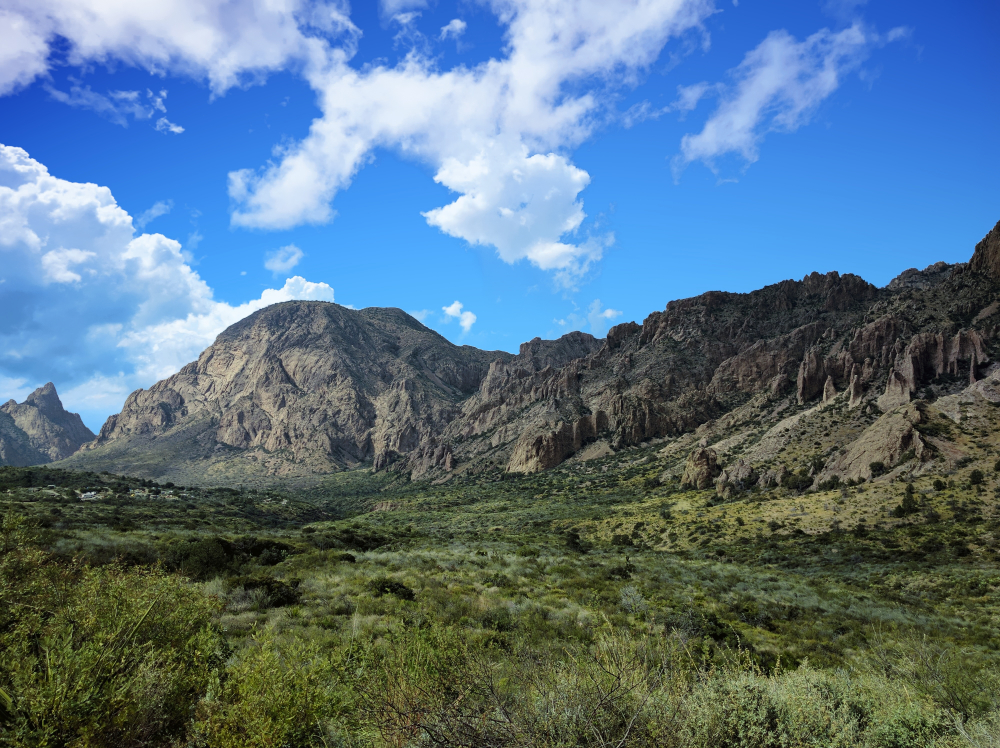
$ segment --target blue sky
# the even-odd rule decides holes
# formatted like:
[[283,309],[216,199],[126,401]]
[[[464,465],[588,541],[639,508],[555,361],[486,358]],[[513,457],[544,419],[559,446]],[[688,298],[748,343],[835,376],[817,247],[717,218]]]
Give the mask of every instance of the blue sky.
[[341,305],[402,307],[457,343],[515,351],[521,341],[581,329],[602,336],[609,325],[643,317],[672,300],[714,289],[745,291],[816,270],[853,272],[880,286],[907,267],[967,260],[974,245],[1000,217],[999,7],[993,2],[782,2],[675,0],[620,2],[535,0],[343,3],[166,0],[124,9],[99,0],[0,0],[12,36],[0,57],[0,341],[0,398],[19,398],[49,379],[95,431],[129,394],[193,360],[223,327],[267,303],[293,298],[335,299]]

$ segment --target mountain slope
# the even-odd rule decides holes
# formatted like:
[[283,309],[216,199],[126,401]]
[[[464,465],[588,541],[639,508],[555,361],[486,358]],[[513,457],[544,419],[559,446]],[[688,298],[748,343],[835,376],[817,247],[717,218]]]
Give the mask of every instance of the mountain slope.
[[79,415],[65,410],[51,381],[30,394],[23,403],[19,404],[12,399],[0,407],[0,465],[24,466],[45,463],[65,458],[73,454],[85,443],[92,441],[96,437],[84,424]]
[[256,481],[272,476],[310,476],[370,462],[375,470],[399,470],[415,478],[444,478],[458,470],[530,472],[549,468],[575,455],[602,454],[657,438],[674,438],[694,432],[727,438],[754,419],[760,470],[778,470],[768,444],[789,443],[780,435],[763,436],[781,420],[841,397],[846,414],[841,439],[857,439],[878,414],[917,400],[950,396],[993,370],[987,367],[996,359],[1000,303],[1000,223],[977,247],[970,263],[907,270],[881,290],[853,275],[813,273],[800,281],[784,281],[747,294],[715,292],[669,303],[664,311],[612,328],[603,342],[581,333],[523,344],[518,355],[455,346],[398,309],[353,310],[321,302],[289,302],[264,309],[226,330],[200,358],[172,377],[131,395],[121,413],[108,419],[96,441],[66,464],[189,482]]

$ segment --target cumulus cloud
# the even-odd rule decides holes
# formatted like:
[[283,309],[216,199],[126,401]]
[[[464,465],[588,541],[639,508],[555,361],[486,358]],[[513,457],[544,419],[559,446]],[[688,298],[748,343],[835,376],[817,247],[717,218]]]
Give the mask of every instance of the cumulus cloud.
[[25,86],[49,70],[53,48],[58,47],[72,66],[118,59],[156,73],[168,71],[207,79],[216,95],[236,85],[250,84],[269,72],[282,69],[290,64],[325,60],[330,53],[328,38],[339,37],[348,48],[360,33],[349,20],[346,0],[319,1],[305,0],[174,0],[154,3],[109,3],[102,0],[5,0],[0,15],[3,42],[0,46],[0,96]]
[[172,209],[173,205],[172,201],[169,200],[165,201],[158,201],[152,206],[137,217],[134,222],[137,228],[141,230],[153,220],[161,216],[169,213]]
[[24,391],[50,380],[56,382],[68,406],[90,413],[91,423],[120,407],[127,392],[173,373],[200,353],[224,327],[269,304],[292,299],[334,300],[333,288],[324,283],[312,283],[298,276],[289,278],[281,288],[264,290],[260,297],[236,306],[214,300],[212,290],[189,265],[180,243],[163,235],[137,233],[134,221],[115,201],[108,187],[59,179],[20,148],[0,145],[0,309],[0,397],[23,397]]
[[305,255],[296,245],[292,244],[280,248],[271,252],[267,253],[264,266],[275,275],[286,273],[296,266]]
[[449,38],[453,38],[457,39],[465,32],[467,25],[465,21],[455,18],[450,21],[447,25],[441,27],[439,38],[441,40],[445,40]]
[[622,315],[621,311],[608,308],[602,308],[601,300],[595,299],[588,308],[587,319],[593,334],[598,337],[602,337],[607,331],[613,321]]
[[[750,164],[758,160],[760,143],[768,132],[792,132],[808,122],[820,104],[838,88],[844,76],[857,69],[876,45],[899,38],[896,30],[883,38],[857,23],[838,32],[823,29],[800,42],[785,31],[774,31],[730,73],[733,83],[723,88],[720,103],[699,134],[686,134],[681,140],[681,151],[674,161],[675,175],[693,161],[700,160],[714,170],[715,159],[726,154],[737,154]],[[706,83],[680,90],[681,98],[696,103],[708,89]]]
[[463,311],[464,304],[456,300],[449,306],[442,307],[442,311],[446,314],[445,322],[452,318],[458,319],[460,325],[465,333],[469,332],[473,324],[476,322],[477,316],[470,311]]
[[609,237],[587,237],[581,228],[585,215],[579,196],[591,177],[570,162],[564,152],[586,139],[611,104],[610,90],[628,83],[655,61],[668,40],[698,26],[713,9],[711,0],[637,0],[611,4],[597,0],[555,4],[547,0],[509,0],[492,6],[506,30],[505,56],[470,68],[461,65],[446,71],[416,47],[396,66],[372,65],[359,70],[348,66],[346,56],[305,72],[317,92],[322,113],[305,139],[282,149],[277,160],[260,170],[244,169],[229,174],[229,191],[237,206],[231,218],[234,226],[284,228],[333,219],[332,201],[339,190],[345,189],[376,147],[393,148],[436,169],[435,180],[457,194],[455,201],[424,213],[429,224],[470,244],[494,247],[503,262],[525,261],[554,272],[561,283],[572,286],[608,245]]

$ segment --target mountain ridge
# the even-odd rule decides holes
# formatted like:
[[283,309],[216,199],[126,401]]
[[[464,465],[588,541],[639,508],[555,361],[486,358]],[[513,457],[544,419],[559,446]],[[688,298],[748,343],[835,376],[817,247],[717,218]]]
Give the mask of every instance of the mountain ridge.
[[743,294],[714,291],[669,303],[643,320],[612,326],[603,342],[578,331],[551,342],[535,339],[523,344],[518,354],[456,346],[397,308],[348,309],[324,302],[287,302],[263,309],[225,330],[201,356],[177,374],[129,397],[122,412],[108,419],[97,438],[66,464],[193,482],[303,478],[363,465],[408,473],[412,479],[446,479],[457,470],[529,472],[551,468],[596,442],[598,452],[691,433],[758,400],[802,407],[843,394],[853,407],[882,410],[904,405],[935,380],[942,394],[956,394],[959,379],[974,380],[997,355],[1000,266],[1000,222],[977,246],[969,263],[906,270],[881,289],[852,274],[814,273]]

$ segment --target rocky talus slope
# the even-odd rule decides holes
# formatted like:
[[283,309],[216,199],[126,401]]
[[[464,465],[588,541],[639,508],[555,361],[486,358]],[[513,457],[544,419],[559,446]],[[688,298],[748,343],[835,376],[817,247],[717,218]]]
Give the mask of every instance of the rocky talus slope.
[[84,424],[79,415],[65,410],[51,381],[30,394],[23,403],[19,404],[12,400],[0,406],[0,465],[24,466],[47,463],[65,458],[73,454],[85,443],[92,441],[96,436]]
[[970,263],[907,270],[881,290],[854,275],[813,273],[800,281],[784,281],[747,294],[716,292],[668,303],[664,311],[612,328],[603,342],[578,332],[554,341],[532,340],[516,355],[455,346],[397,309],[354,310],[319,302],[289,302],[264,309],[225,331],[199,359],[172,377],[131,395],[121,413],[108,420],[97,439],[66,464],[179,480],[215,482],[315,475],[364,463],[421,478],[442,479],[461,471],[531,472],[655,440],[664,440],[665,454],[684,452],[696,484],[716,484],[722,494],[797,478],[798,482],[867,479],[872,461],[893,467],[905,457],[916,468],[948,449],[921,434],[991,396],[1000,343],[1000,223],[976,248]]

